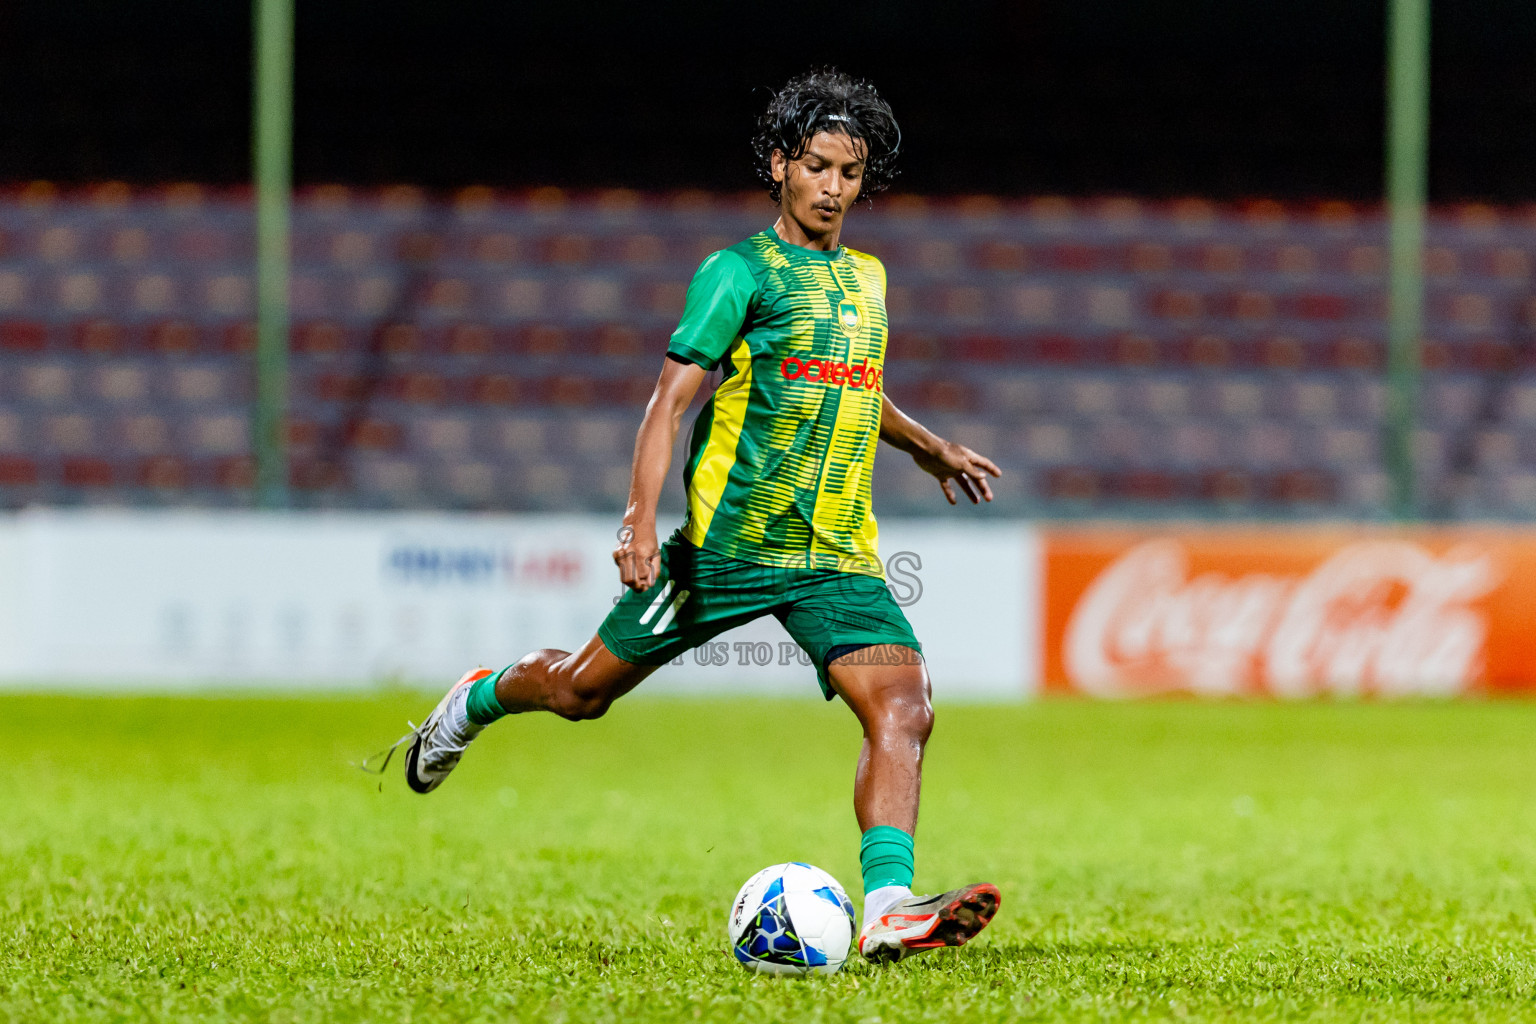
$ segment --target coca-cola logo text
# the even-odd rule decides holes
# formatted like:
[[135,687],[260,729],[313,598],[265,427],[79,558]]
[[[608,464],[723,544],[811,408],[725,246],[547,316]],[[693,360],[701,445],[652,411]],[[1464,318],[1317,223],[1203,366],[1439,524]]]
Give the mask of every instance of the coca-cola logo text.
[[1156,539],[1136,545],[1098,573],[1077,602],[1066,624],[1062,653],[1064,670],[1076,688],[1099,696],[1121,697],[1173,691],[1226,696],[1265,692],[1288,698],[1320,694],[1443,695],[1460,692],[1481,677],[1488,626],[1486,615],[1476,604],[1493,590],[1502,576],[1487,551],[1465,544],[1437,554],[1414,542],[1392,539],[1347,543],[1309,570],[1293,575],[1257,572],[1191,574],[1187,549],[1178,540]]

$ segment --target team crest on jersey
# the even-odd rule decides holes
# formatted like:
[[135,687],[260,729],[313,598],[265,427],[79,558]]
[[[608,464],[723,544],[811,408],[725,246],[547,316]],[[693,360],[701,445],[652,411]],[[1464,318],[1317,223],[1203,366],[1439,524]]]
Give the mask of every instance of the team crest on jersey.
[[858,306],[850,300],[843,300],[838,307],[838,323],[849,336],[857,336],[861,325],[861,313]]

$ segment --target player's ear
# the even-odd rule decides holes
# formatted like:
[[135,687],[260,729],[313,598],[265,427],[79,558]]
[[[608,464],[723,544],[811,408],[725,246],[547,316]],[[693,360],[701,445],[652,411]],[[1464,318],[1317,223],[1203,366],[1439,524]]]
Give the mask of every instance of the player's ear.
[[770,172],[773,181],[781,183],[785,180],[787,169],[787,160],[783,150],[776,148],[772,152],[770,158]]

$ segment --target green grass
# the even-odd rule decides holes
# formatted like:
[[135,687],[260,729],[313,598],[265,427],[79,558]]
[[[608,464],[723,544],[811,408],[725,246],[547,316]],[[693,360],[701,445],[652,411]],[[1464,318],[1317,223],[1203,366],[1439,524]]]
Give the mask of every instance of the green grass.
[[928,766],[917,862],[920,888],[995,880],[1006,899],[998,921],[973,945],[884,968],[855,964],[838,976],[787,980],[750,977],[727,956],[723,919],[739,883],[765,863],[803,858],[833,871],[858,897],[857,836],[848,801],[858,733],[846,708],[817,702],[624,700],[603,721],[573,725],[548,717],[514,718],[485,734],[447,786],[427,799],[408,793],[394,767],[382,787],[347,764],[393,739],[430,701],[399,695],[319,700],[0,698],[0,1020],[268,1020],[272,1021],[677,1020],[878,1021],[1060,1019],[1532,1019],[1536,1008],[1536,706],[1510,703],[1388,706],[1045,703],[1020,707],[942,706]]

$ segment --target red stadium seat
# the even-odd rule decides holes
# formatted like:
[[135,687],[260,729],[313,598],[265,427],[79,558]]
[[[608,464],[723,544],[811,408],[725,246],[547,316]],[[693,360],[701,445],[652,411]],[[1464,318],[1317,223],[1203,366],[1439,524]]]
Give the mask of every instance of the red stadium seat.
[[559,375],[542,381],[540,385],[534,392],[549,404],[568,406],[591,406],[597,397],[597,390],[592,379],[573,375]]
[[571,233],[556,234],[546,240],[542,247],[542,258],[544,262],[559,265],[583,265],[591,261],[596,248],[594,241],[590,236]]
[[1308,365],[1311,359],[1307,346],[1293,336],[1277,335],[1264,339],[1259,345],[1259,360],[1261,365],[1271,370],[1293,370],[1300,369]]
[[121,353],[129,348],[128,332],[123,325],[104,318],[96,318],[76,324],[73,331],[74,346],[78,351],[94,355],[108,355]]
[[289,485],[295,489],[303,491],[320,491],[334,489],[345,485],[345,480],[339,467],[331,463],[319,460],[307,459],[293,459],[289,465]]
[[469,395],[471,401],[484,404],[502,406],[518,405],[521,401],[522,387],[519,379],[509,374],[499,373],[476,376],[470,380]]
[[530,260],[534,254],[526,241],[509,232],[502,231],[489,233],[478,236],[470,244],[469,249],[471,258],[479,262],[497,265],[512,265],[524,260]]
[[299,454],[310,454],[319,449],[327,436],[327,430],[317,421],[297,416],[291,416],[284,422],[284,433],[290,451]]
[[489,356],[497,350],[497,341],[496,334],[491,328],[477,324],[455,324],[447,333],[444,348],[449,355],[480,357]]
[[348,447],[377,451],[395,451],[402,447],[404,433],[400,424],[377,417],[368,417],[350,426],[347,435]]
[[927,360],[936,359],[940,352],[940,340],[932,335],[901,332],[894,334],[889,338],[887,346],[887,360]]
[[192,477],[187,463],[183,459],[172,456],[158,456],[146,459],[139,463],[135,479],[138,486],[160,490],[179,490],[187,487]]
[[[606,357],[620,358],[642,356],[646,351],[645,339],[635,328],[624,325],[614,324],[600,328],[595,339],[597,354]],[[665,348],[665,343],[661,342],[653,350],[658,359]]]
[[354,346],[345,328],[337,323],[326,321],[315,321],[296,325],[293,329],[292,350],[298,354],[322,358],[332,358],[351,350]]
[[37,464],[32,458],[24,455],[0,455],[0,486],[31,486],[38,484],[39,474]]
[[426,231],[412,231],[401,236],[396,247],[396,256],[402,263],[419,266],[433,263],[441,259],[446,248],[444,240],[435,233]]
[[1204,499],[1219,503],[1248,503],[1256,497],[1258,489],[1251,475],[1240,470],[1223,469],[1205,473],[1200,479],[1198,485],[1198,495]]
[[[1468,368],[1479,373],[1504,373],[1513,370],[1516,366],[1521,352],[1513,345],[1499,338],[1479,338],[1464,349],[1465,362]],[[1527,358],[1536,357],[1536,353],[1529,353]]]
[[543,324],[530,326],[519,338],[520,350],[527,355],[540,356],[558,356],[566,353],[571,346],[570,333],[562,327]]
[[115,476],[114,469],[111,463],[104,459],[93,457],[70,457],[62,462],[60,478],[65,486],[77,488],[107,488],[113,485]]
[[1185,322],[1197,320],[1205,315],[1205,297],[1199,292],[1187,288],[1183,289],[1172,289],[1155,292],[1151,297],[1149,310],[1152,315],[1164,319]]
[[377,340],[378,351],[391,359],[400,360],[406,359],[420,352],[423,347],[422,333],[417,325],[406,323],[394,323],[381,328]]
[[1132,470],[1120,475],[1116,480],[1114,489],[1117,496],[1132,501],[1166,503],[1180,497],[1181,488],[1179,479],[1171,473],[1155,470]]
[[960,380],[936,380],[927,382],[921,386],[919,404],[924,408],[935,411],[961,412],[975,409],[975,397],[969,385]]
[[364,400],[378,387],[377,382],[365,374],[358,373],[324,372],[314,376],[312,384],[312,393],[315,398],[324,402],[352,402]]
[[1031,266],[1031,254],[1026,246],[1017,242],[997,240],[987,240],[977,245],[971,252],[970,264],[979,270],[1017,273],[1025,270]]
[[390,379],[385,392],[398,400],[413,404],[439,405],[447,401],[449,394],[448,384],[441,375],[428,372],[412,372]]
[[593,403],[617,409],[643,408],[648,402],[653,393],[655,382],[650,376],[631,376],[599,380],[593,382],[595,393],[592,399]]
[[1382,366],[1384,359],[1384,347],[1381,343],[1354,336],[1345,336],[1335,341],[1332,345],[1330,361],[1331,365],[1342,370],[1355,370],[1374,371]]
[[1298,295],[1283,303],[1282,307],[1287,315],[1304,321],[1327,320],[1343,320],[1357,314],[1353,303],[1349,296],[1336,293],[1310,292]]
[[1084,362],[1086,345],[1083,340],[1066,334],[1054,333],[1033,337],[1032,344],[1036,359],[1042,363],[1058,365],[1071,365]]
[[1269,491],[1273,500],[1286,504],[1325,504],[1332,501],[1336,490],[1335,482],[1330,475],[1316,470],[1294,470],[1281,473],[1270,480]]
[[17,353],[38,353],[47,349],[49,332],[47,325],[36,321],[10,320],[0,322],[0,349]]
[[221,332],[220,341],[220,349],[224,352],[234,354],[247,354],[255,351],[256,344],[254,324],[248,321],[240,321],[226,326]]
[[1115,337],[1111,347],[1111,358],[1114,363],[1123,367],[1150,367],[1158,364],[1162,357],[1162,347],[1159,341],[1146,335],[1136,334],[1128,334]]
[[192,354],[198,350],[200,342],[199,329],[191,322],[176,320],[154,325],[149,331],[148,346],[151,351],[163,355],[171,356]]
[[1091,469],[1080,467],[1059,467],[1048,471],[1045,475],[1045,496],[1052,499],[1073,502],[1092,501],[1100,497],[1104,489],[1102,481],[1098,473]]
[[216,485],[222,489],[242,491],[252,489],[255,484],[255,462],[251,456],[238,456],[217,460],[213,465],[213,478]]

